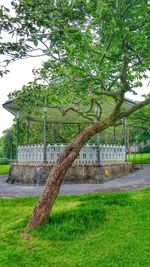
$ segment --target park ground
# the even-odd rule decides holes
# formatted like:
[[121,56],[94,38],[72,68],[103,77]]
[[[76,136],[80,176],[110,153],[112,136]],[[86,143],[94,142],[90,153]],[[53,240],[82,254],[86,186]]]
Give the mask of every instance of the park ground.
[[48,224],[26,234],[24,230],[31,215],[32,210],[37,200],[36,197],[0,199],[0,267],[16,267],[20,266],[24,267],[41,266],[51,267],[52,266],[65,267],[94,266],[119,267],[150,266],[150,188],[146,189],[132,192],[116,193],[101,193],[73,196],[59,196],[54,208],[51,219]]
[[139,164],[141,163],[146,164],[150,164],[150,153],[145,153],[141,154],[130,154],[127,156],[127,160],[130,162],[134,163],[135,164]]
[[10,169],[10,165],[0,165],[0,175],[8,174]]
[[[150,187],[145,189],[129,192],[97,193],[78,195],[59,196],[55,204],[49,223],[27,233],[26,226],[32,213],[33,208],[38,199],[37,197],[1,198],[0,203],[0,267],[58,267],[140,267],[150,266]],[[150,166],[146,165],[146,172],[140,169],[138,172],[142,177],[142,173],[148,175],[147,169]],[[143,176],[145,183],[149,182],[147,178]],[[113,182],[118,183],[117,179]]]

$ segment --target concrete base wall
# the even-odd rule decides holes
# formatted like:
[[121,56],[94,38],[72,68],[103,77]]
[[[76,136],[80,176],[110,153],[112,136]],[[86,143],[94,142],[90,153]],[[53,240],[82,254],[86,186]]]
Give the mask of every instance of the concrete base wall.
[[[114,179],[120,177],[133,171],[134,169],[133,165],[129,163],[121,163],[117,164],[104,164],[100,166],[97,164],[78,164],[80,165],[74,164],[71,168],[66,174],[63,183],[69,183],[67,184],[76,183],[99,183]],[[47,177],[53,166],[54,165],[46,164],[28,164],[12,163],[11,167],[7,182],[11,183],[28,184],[42,185],[45,184]]]

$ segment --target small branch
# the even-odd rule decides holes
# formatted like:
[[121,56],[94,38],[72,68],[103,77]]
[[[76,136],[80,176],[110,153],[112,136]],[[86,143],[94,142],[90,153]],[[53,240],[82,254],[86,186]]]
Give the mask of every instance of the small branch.
[[45,49],[49,49],[49,48],[46,43],[47,42],[45,42],[41,40],[39,41],[47,48]]
[[[110,91],[110,90],[115,84],[120,77],[121,76],[116,76],[114,80],[113,80],[108,88],[108,91]],[[113,94],[115,95],[114,92]]]
[[101,88],[99,92],[93,91],[92,90],[93,93],[98,95],[102,95],[114,98],[115,100],[117,97],[117,93],[112,92],[102,89]]
[[127,116],[140,109],[149,104],[150,104],[150,98],[147,99],[134,106],[130,109],[127,111],[122,112],[119,114],[119,118],[127,117]]
[[92,109],[94,104],[94,100],[92,99],[91,98],[91,103],[89,109],[85,112],[87,113],[91,112]]
[[21,58],[22,59],[31,58],[42,57],[47,56],[45,54],[33,55],[31,55],[27,54],[26,56]]
[[137,1],[139,0],[132,1],[134,0],[132,0],[130,3],[125,9],[121,15],[123,17],[124,17],[126,13],[127,13],[129,9],[131,9],[132,6],[134,9],[134,5],[139,3],[141,0]]
[[91,121],[94,121],[83,113],[85,112],[83,112],[79,111],[79,110],[72,107],[69,108],[65,110],[60,109],[62,108],[58,109],[61,111],[63,117],[64,116],[68,113],[66,112],[73,111],[77,113],[82,116],[82,117]]
[[113,38],[114,32],[112,32],[108,40],[108,44],[107,44],[105,49],[101,57],[99,64],[100,67],[103,61],[110,46],[112,42]]
[[126,54],[124,55],[123,64],[121,68],[120,74],[120,78],[122,85],[123,86],[121,90],[122,94],[123,94],[127,91],[129,90],[129,84],[128,84],[126,79],[128,67],[128,57]]
[[118,114],[120,113],[121,107],[124,102],[124,96],[125,95],[121,94],[118,96],[118,100],[114,108],[114,111],[112,113],[114,117]]

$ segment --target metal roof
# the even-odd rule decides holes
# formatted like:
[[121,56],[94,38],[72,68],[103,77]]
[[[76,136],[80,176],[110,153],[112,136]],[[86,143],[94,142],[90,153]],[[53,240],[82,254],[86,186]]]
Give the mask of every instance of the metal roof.
[[[66,105],[62,106],[58,105],[59,106],[52,106],[46,107],[47,111],[47,121],[51,123],[56,123],[81,124],[88,123],[91,121],[90,120],[76,112],[72,110],[69,110],[65,115],[63,111],[64,110],[72,106],[67,106]],[[14,100],[10,100],[8,101],[7,101],[2,105],[5,109],[16,117],[18,112],[19,112],[19,118],[24,119],[22,120],[39,121],[43,121],[44,113],[44,105],[41,107],[33,109],[30,113],[23,109],[19,108],[16,101]],[[113,110],[114,102],[115,101],[111,100],[102,104],[102,108],[103,112],[102,114],[102,118],[105,118]],[[136,104],[131,100],[129,99],[125,99],[125,101],[122,107],[123,110],[125,110]],[[87,109],[88,111],[88,107],[82,106],[82,110],[86,111]],[[96,113],[96,106],[94,106],[92,111]],[[71,107],[74,107],[75,109],[75,105]],[[94,122],[94,117],[93,120]]]

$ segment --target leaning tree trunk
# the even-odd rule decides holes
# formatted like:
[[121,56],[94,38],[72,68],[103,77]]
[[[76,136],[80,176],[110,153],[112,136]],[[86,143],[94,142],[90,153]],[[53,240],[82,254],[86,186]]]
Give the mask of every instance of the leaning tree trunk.
[[33,211],[33,213],[27,227],[30,228],[35,228],[42,224],[47,223],[49,219],[49,216],[53,206],[55,199],[56,199],[59,192],[62,181],[66,173],[73,163],[82,147],[91,137],[97,133],[102,131],[108,127],[109,126],[113,124],[113,118],[109,117],[106,121],[97,122],[85,129],[80,133],[69,143],[65,149],[61,154],[58,159],[56,164],[53,167],[50,174],[49,175],[43,191],[38,202]]

